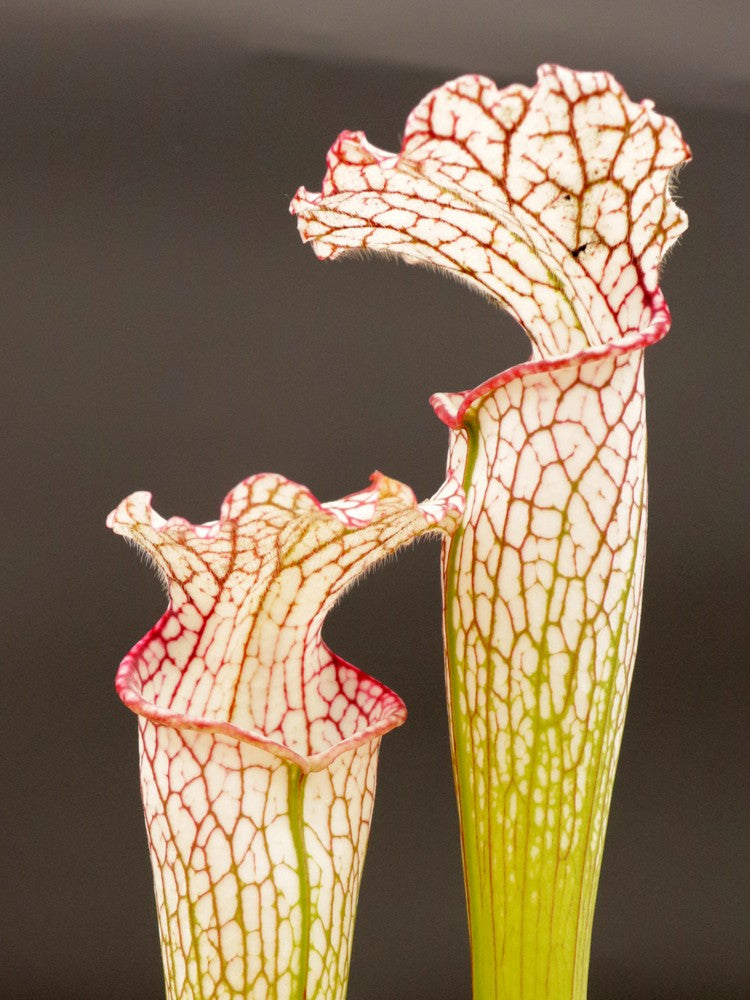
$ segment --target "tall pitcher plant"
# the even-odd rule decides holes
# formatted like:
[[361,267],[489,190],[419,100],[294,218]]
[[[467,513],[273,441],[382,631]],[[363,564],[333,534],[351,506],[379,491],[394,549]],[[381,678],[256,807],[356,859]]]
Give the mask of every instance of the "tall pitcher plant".
[[[445,659],[453,764],[459,806],[475,1000],[584,1000],[595,896],[638,633],[645,553],[646,505],[643,349],[668,333],[670,316],[657,282],[662,257],[687,224],[668,191],[675,170],[691,156],[675,124],[646,101],[634,104],[610,75],[543,66],[536,86],[499,89],[485,77],[465,76],[430,93],[409,116],[400,154],[371,147],[362,133],[343,132],[331,149],[321,194],[299,190],[292,203],[302,236],[322,259],[369,248],[448,270],[510,311],[530,337],[532,358],[465,392],[438,392],[430,401],[450,434],[447,480],[432,499],[419,506],[406,488],[377,475],[372,490],[326,506],[285,480],[283,515],[265,508],[265,477],[256,514],[245,486],[246,518],[263,525],[245,576],[231,568],[238,552],[228,513],[215,527],[156,521],[142,498],[112,515],[114,529],[131,535],[162,563],[178,537],[191,535],[190,556],[166,565],[200,582],[201,597],[188,599],[189,643],[168,614],[120,669],[119,693],[142,717],[143,791],[152,842],[162,845],[154,864],[169,997],[343,998],[359,874],[374,782],[372,741],[404,719],[399,699],[336,658],[318,641],[322,616],[355,568],[428,530],[442,531]],[[181,733],[184,728],[256,748],[230,768],[255,774],[231,816],[263,833],[260,869],[274,869],[262,800],[274,783],[250,757],[261,750],[297,776],[275,794],[273,815],[285,817],[277,870],[296,870],[266,897],[254,890],[246,924],[238,847],[223,830],[222,896],[212,880],[212,864],[190,820],[184,855],[201,859],[201,871],[162,875],[170,836],[168,804],[170,736],[160,765],[148,746],[161,746],[147,726],[157,722]],[[342,756],[346,772],[350,754],[364,754],[352,806],[346,779],[325,778],[324,813],[289,791]],[[204,780],[199,807],[222,818],[211,797],[225,794],[221,782]],[[339,889],[340,916],[327,887],[321,909],[309,871]],[[334,848],[334,810],[353,840],[341,856]],[[145,705],[151,705],[176,693],[179,719]],[[188,905],[191,878],[214,903]],[[224,951],[221,916],[238,924]],[[282,723],[284,698],[295,699],[287,734]],[[324,582],[316,588],[306,577],[323,562]],[[298,633],[283,638],[289,620],[309,638],[309,651]],[[170,606],[183,614],[184,582]],[[305,515],[298,524],[288,512],[300,502]],[[305,695],[321,676],[323,697]],[[187,711],[194,701],[201,705],[198,722]],[[199,775],[202,755],[191,751]],[[353,810],[360,826],[342,818]]]

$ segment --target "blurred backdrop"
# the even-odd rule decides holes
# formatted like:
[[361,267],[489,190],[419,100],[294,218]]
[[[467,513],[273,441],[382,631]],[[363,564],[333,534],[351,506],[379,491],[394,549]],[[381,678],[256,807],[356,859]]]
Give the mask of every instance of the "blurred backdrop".
[[[378,147],[397,149],[406,114],[427,91],[458,72],[483,71],[502,84],[534,81],[537,62],[614,71],[633,98],[651,97],[679,122],[696,158],[679,177],[679,196],[692,224],[667,263],[663,283],[674,317],[672,334],[647,353],[651,504],[648,569],[640,647],[600,886],[591,969],[590,1000],[737,1000],[750,994],[748,905],[747,408],[748,125],[748,11],[738,3],[597,4],[448,3],[339,3],[35,2],[4,4],[0,44],[3,421],[2,769],[0,995],[5,1000],[158,1000],[163,994],[149,864],[138,793],[136,721],[113,694],[115,665],[164,609],[160,587],[134,553],[104,529],[105,514],[129,491],[151,489],[157,511],[212,520],[225,493],[250,472],[278,471],[309,486],[324,501],[362,487],[376,467],[429,495],[442,479],[447,434],[426,403],[431,391],[466,388],[528,355],[526,339],[509,318],[463,287],[424,270],[376,259],[321,264],[300,244],[286,206],[299,183],[318,190],[327,148],[341,128],[363,128]],[[384,739],[377,803],[355,937],[350,1000],[469,1000],[470,990],[463,894],[443,695],[437,543],[423,543],[366,578],[330,617],[325,637],[336,651],[399,691],[410,709],[409,724]]]

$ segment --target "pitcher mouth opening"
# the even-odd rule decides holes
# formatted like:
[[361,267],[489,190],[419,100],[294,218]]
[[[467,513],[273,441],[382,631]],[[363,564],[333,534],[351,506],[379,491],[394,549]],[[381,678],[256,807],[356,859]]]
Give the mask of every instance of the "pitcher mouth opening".
[[168,611],[148,635],[143,638],[122,661],[116,676],[115,686],[120,700],[137,715],[155,724],[182,730],[220,734],[238,742],[251,744],[290,764],[296,765],[304,774],[324,769],[341,754],[374,740],[402,724],[407,718],[406,706],[398,695],[381,683],[325,648],[335,668],[346,673],[346,682],[357,684],[357,689],[365,692],[372,703],[364,725],[353,727],[351,732],[337,740],[318,740],[320,747],[313,752],[304,754],[256,728],[243,726],[233,722],[204,714],[183,712],[161,705],[156,700],[143,696],[143,684],[139,668],[143,649],[151,643],[160,626],[168,616]]
[[645,348],[661,340],[669,331],[671,324],[671,314],[661,291],[657,290],[651,296],[648,309],[648,319],[640,330],[627,332],[619,339],[603,344],[545,359],[534,359],[520,363],[493,376],[472,389],[463,391],[434,393],[430,398],[430,403],[438,418],[453,430],[460,430],[470,418],[470,411],[484,398],[504,385],[525,376],[560,370],[571,367],[579,367],[586,362],[625,354]]

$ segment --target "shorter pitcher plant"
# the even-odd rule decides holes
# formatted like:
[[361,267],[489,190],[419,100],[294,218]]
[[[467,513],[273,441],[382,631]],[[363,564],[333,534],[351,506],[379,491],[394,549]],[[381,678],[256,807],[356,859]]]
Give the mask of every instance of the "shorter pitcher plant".
[[484,77],[465,76],[430,93],[410,115],[398,155],[373,148],[361,133],[343,132],[331,149],[321,194],[299,190],[292,203],[302,236],[322,259],[369,248],[448,270],[509,310],[530,337],[532,358],[465,392],[438,392],[430,402],[450,433],[447,479],[430,500],[418,505],[410,489],[376,473],[369,488],[334,503],[320,503],[303,487],[271,474],[252,476],[227,496],[218,522],[198,526],[154,514],[148,494],[132,494],[110,516],[109,525],[147,551],[166,579],[170,607],[119,667],[116,690],[140,718],[141,783],[155,884],[167,993],[170,1000],[340,1000],[346,992],[356,902],[372,809],[379,738],[406,719],[397,695],[333,654],[320,639],[324,618],[344,588],[363,570],[421,534],[443,536],[445,670],[454,770],[461,827],[475,1000],[585,1000],[596,887],[639,627],[646,535],[644,349],[668,333],[670,316],[657,282],[662,257],[687,224],[670,195],[671,177],[690,155],[677,127],[648,101],[633,103],[612,76],[543,66],[536,86],[498,88]]

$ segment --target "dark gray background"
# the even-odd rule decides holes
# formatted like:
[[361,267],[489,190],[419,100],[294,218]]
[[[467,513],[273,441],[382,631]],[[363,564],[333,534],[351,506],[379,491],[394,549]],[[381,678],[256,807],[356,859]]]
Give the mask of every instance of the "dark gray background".
[[[663,284],[675,318],[671,335],[648,353],[651,506],[649,556],[641,642],[604,863],[593,944],[590,1000],[726,1000],[748,996],[747,511],[748,20],[740,3],[658,5],[656,21],[646,4],[462,5],[342,4],[18,3],[4,10],[0,46],[3,385],[3,599],[0,995],[5,1000],[155,1000],[163,995],[149,868],[138,794],[135,720],[116,699],[112,683],[117,662],[163,610],[161,589],[137,557],[103,527],[107,511],[134,488],[152,489],[158,511],[209,521],[227,490],[252,471],[279,470],[329,500],[361,487],[376,466],[428,496],[442,478],[447,433],[426,404],[433,390],[466,388],[527,355],[525,338],[509,319],[466,289],[427,271],[376,259],[322,265],[299,242],[287,204],[299,183],[318,190],[326,149],[341,128],[364,128],[375,145],[397,149],[405,116],[427,90],[460,71],[484,71],[502,83],[533,82],[535,64],[546,60],[615,71],[634,99],[649,96],[679,121],[696,159],[680,176],[679,193],[692,225],[666,265]],[[378,798],[355,939],[350,999],[468,1000],[470,988],[458,841],[443,703],[437,544],[424,543],[365,580],[332,615],[326,635],[335,650],[396,688],[410,707],[410,722],[384,740]]]

